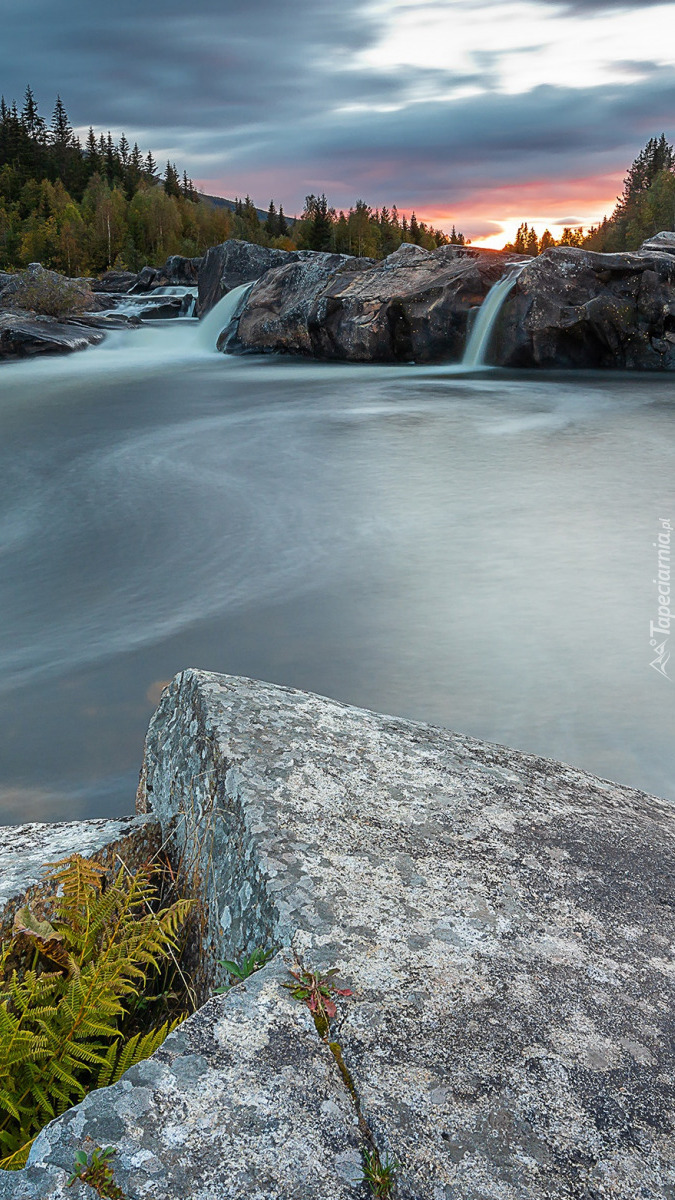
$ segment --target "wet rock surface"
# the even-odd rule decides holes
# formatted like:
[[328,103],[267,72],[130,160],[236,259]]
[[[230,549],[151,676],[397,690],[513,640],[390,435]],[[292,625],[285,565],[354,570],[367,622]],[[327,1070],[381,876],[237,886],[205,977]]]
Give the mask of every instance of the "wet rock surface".
[[175,255],[169,257],[163,266],[156,268],[149,266],[144,267],[138,274],[128,290],[130,294],[142,293],[150,291],[156,288],[170,286],[196,286],[199,272],[202,262],[202,258],[188,258]]
[[521,367],[619,368],[645,370],[675,370],[675,235],[663,233],[644,244],[639,251],[628,253],[600,254],[573,247],[556,247],[543,253],[524,269],[505,305],[496,330],[491,361],[499,365]]
[[[379,1149],[401,1163],[394,1195],[405,1200],[671,1200],[675,1183],[672,1113],[672,912],[673,806],[566,766],[434,728],[355,709],[310,694],[233,677],[186,671],[174,679],[150,725],[138,805],[156,818],[207,901],[208,925],[199,953],[203,994],[220,981],[215,963],[262,946],[287,948],[251,980],[198,1011],[150,1060],[51,1124],[35,1143],[28,1170],[0,1180],[0,1196],[58,1198],[75,1149],[90,1144],[119,1146],[119,1181],[131,1197],[207,1200],[243,1196],[306,1199],[358,1195],[356,1104]],[[303,1007],[281,987],[293,959],[322,971],[334,968],[355,996],[342,1000],[331,1031],[354,1083],[353,1096]]]
[[101,329],[90,326],[79,320],[65,320],[18,311],[0,312],[0,359],[30,357],[42,354],[69,353],[100,343],[105,336]]

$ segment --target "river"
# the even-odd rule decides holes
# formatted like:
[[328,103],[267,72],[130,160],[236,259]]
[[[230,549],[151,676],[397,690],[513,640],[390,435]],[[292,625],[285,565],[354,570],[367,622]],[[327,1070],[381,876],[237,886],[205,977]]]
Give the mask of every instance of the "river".
[[175,321],[111,335],[103,346],[70,356],[0,366],[0,819],[6,823],[126,814],[132,810],[145,729],[164,681],[186,666],[246,675],[304,688],[371,708],[427,721],[584,767],[606,777],[675,799],[675,654],[665,676],[653,668],[648,626],[657,614],[656,547],[660,519],[675,522],[675,408],[672,378],[618,373],[464,372],[446,368],[359,366],[267,358],[227,358],[200,345],[192,321]]

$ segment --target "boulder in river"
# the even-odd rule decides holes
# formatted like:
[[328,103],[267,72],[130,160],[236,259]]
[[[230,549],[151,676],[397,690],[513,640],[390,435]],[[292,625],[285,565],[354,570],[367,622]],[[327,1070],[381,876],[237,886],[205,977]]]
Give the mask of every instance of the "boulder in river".
[[332,255],[314,256],[299,263],[268,272],[252,289],[241,317],[234,350],[254,352],[263,350],[353,361],[431,361],[462,358],[470,310],[480,304],[491,287],[511,265],[523,257],[505,252],[450,246],[431,251],[406,243],[383,262]]
[[146,266],[139,273],[135,281],[128,290],[133,294],[148,292],[160,287],[193,287],[197,285],[199,271],[202,263],[202,258],[189,258],[176,255],[169,257],[163,266],[157,268]]
[[128,293],[138,280],[138,273],[122,270],[109,270],[104,273],[100,279],[92,279],[90,282],[92,290],[97,293],[103,293],[124,294]]
[[290,251],[262,246],[235,239],[230,239],[207,250],[201,264],[198,280],[198,314],[202,316],[209,312],[233,288],[257,280],[268,270],[285,266],[290,263],[313,258],[317,252],[309,251]]
[[573,247],[554,247],[533,260],[521,273],[496,326],[491,361],[499,365],[519,367],[536,366],[552,368],[617,368],[645,370],[675,370],[675,234],[660,234],[635,252],[604,254]]
[[60,321],[53,317],[17,312],[1,312],[0,317],[0,359],[30,357],[46,353],[67,353],[100,343],[105,335],[100,329],[76,322]]

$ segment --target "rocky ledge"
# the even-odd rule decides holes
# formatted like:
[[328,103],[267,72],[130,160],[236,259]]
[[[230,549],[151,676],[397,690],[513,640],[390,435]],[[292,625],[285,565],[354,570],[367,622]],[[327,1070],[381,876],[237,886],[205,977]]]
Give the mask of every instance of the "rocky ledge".
[[199,272],[200,313],[204,313],[237,284],[255,281],[239,315],[238,324],[222,335],[221,346],[231,353],[286,353],[349,361],[386,362],[456,362],[462,359],[472,319],[491,287],[506,274],[521,272],[496,322],[488,360],[493,365],[675,370],[675,232],[657,234],[634,253],[601,254],[570,247],[556,247],[533,259],[504,252],[446,245],[432,252],[406,243],[382,262],[326,253],[273,251],[239,242],[228,242],[207,252]]
[[[393,1196],[406,1200],[669,1200],[675,1187],[672,1104],[672,908],[673,806],[566,766],[427,726],[358,710],[314,695],[238,678],[186,671],[171,682],[149,727],[138,808],[160,825],[188,879],[197,880],[209,914],[196,972],[204,996],[220,979],[215,963],[264,945],[279,952],[266,967],[225,995],[210,999],[148,1059],[50,1124],[35,1142],[27,1169],[0,1177],[0,1198],[65,1200],[74,1150],[114,1144],[116,1180],[130,1200],[366,1200],[359,1150],[368,1141],[399,1164]],[[342,999],[327,1042],[320,1038],[307,1008],[284,988],[293,962],[322,972],[334,968],[354,996]]]

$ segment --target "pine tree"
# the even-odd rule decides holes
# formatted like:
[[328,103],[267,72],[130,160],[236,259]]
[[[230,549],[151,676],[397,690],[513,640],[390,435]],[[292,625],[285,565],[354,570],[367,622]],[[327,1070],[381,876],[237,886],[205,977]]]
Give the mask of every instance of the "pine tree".
[[98,142],[94,133],[93,127],[90,126],[87,137],[85,151],[87,159],[88,165],[92,173],[100,172],[102,165]]
[[164,177],[164,190],[167,195],[178,197],[180,196],[180,187],[178,173],[175,165],[167,160]]
[[277,226],[278,236],[285,237],[288,235],[288,226],[286,218],[283,211],[283,207],[280,203],[277,219]]
[[145,172],[150,181],[154,181],[157,170],[156,163],[152,154],[149,150],[145,160]]
[[122,133],[118,146],[118,151],[119,159],[123,167],[127,166],[129,158],[130,148],[128,141],[124,133]]
[[533,226],[527,235],[525,253],[536,258],[539,252],[539,247],[537,235]]
[[46,130],[44,119],[39,114],[38,107],[32,90],[28,84],[25,91],[24,105],[21,115],[21,120],[24,128],[29,137],[37,141],[44,141]]
[[411,214],[409,225],[409,237],[411,242],[415,244],[420,244],[420,230],[414,210]]
[[51,138],[52,144],[65,147],[71,144],[73,140],[73,130],[71,126],[64,106],[59,95],[57,99],[52,118],[51,127]]
[[541,253],[555,246],[556,244],[555,240],[549,230],[547,228],[542,235],[539,246],[539,252]]
[[270,238],[276,237],[278,234],[278,221],[276,209],[273,199],[270,202],[267,214],[266,223],[266,232]]
[[318,197],[313,194],[306,197],[303,219],[308,225],[308,248],[322,251],[330,249],[332,232],[332,217],[325,194]]

